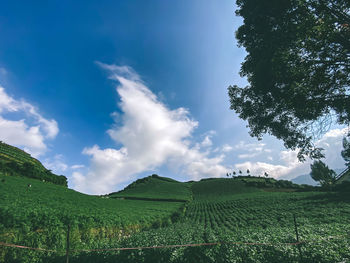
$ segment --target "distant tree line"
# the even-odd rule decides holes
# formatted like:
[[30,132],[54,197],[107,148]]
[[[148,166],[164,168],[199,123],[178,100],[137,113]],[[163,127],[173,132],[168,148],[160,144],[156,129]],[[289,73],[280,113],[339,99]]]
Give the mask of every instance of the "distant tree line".
[[65,176],[61,175],[57,175],[52,173],[51,170],[44,169],[40,169],[33,164],[34,163],[27,162],[21,163],[13,161],[0,160],[0,172],[4,174],[4,175],[15,176],[22,176],[40,180],[53,183],[58,185],[62,185],[67,187],[67,179]]

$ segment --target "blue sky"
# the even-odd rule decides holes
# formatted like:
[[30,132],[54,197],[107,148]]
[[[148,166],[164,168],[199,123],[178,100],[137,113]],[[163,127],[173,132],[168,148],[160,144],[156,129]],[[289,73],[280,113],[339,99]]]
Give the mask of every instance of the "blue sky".
[[[154,173],[182,180],[198,179],[211,176],[222,176],[233,169],[250,170],[257,174],[267,171],[274,177],[291,178],[309,171],[309,163],[300,164],[296,160],[295,152],[285,150],[282,143],[267,135],[261,142],[249,137],[245,122],[241,120],[229,108],[227,88],[230,84],[247,85],[238,73],[245,54],[243,48],[238,48],[233,34],[242,21],[234,14],[235,8],[234,1],[197,0],[189,1],[136,1],[46,1],[24,2],[9,1],[1,3],[0,14],[0,140],[27,150],[55,172],[68,176],[70,187],[89,193],[103,193],[120,189],[134,179]],[[335,127],[318,142],[325,147],[329,157],[326,162],[333,168],[342,168],[344,164],[339,154],[341,147],[340,143],[343,132],[340,127]]]

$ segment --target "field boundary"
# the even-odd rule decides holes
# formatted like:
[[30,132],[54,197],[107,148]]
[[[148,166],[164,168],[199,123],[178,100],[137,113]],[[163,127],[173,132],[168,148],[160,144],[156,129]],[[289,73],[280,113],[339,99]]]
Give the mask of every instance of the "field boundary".
[[[244,242],[223,242],[201,243],[190,244],[172,245],[166,245],[152,246],[130,247],[119,248],[99,249],[71,249],[68,251],[75,252],[89,252],[108,251],[131,250],[155,249],[163,248],[167,248],[190,247],[210,246],[219,245],[250,245],[257,246],[255,245],[264,246],[272,246],[287,245],[294,246],[302,244],[308,241],[298,241],[300,242],[284,243],[266,243]],[[48,252],[62,253],[66,251],[63,250],[55,250],[40,248],[36,248],[25,246],[0,242],[0,246],[27,249]]]
[[[338,235],[336,236],[330,236],[321,238],[321,240],[305,240],[296,242],[276,243],[271,243],[249,242],[222,242],[200,243],[189,244],[169,245],[148,246],[132,247],[115,248],[97,249],[70,249],[71,252],[87,252],[112,251],[133,250],[154,249],[167,248],[190,247],[210,246],[221,245],[237,245],[260,246],[279,246],[283,245],[290,246],[296,246],[307,243],[317,243],[321,241],[326,241],[329,239],[334,239],[347,236],[348,235]],[[35,248],[21,245],[11,244],[3,242],[0,242],[0,246],[7,247],[26,249],[35,250],[46,252],[62,253],[66,251],[63,250],[56,250],[40,248]]]

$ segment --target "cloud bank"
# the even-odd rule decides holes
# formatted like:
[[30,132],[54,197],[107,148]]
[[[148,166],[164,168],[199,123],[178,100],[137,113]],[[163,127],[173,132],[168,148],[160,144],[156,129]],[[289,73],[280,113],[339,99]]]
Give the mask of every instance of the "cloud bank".
[[[154,170],[164,165],[181,175],[186,175],[188,179],[198,179],[204,177],[218,177],[224,175],[227,170],[222,164],[225,155],[210,157],[211,152],[210,147],[212,143],[209,135],[200,143],[194,143],[191,136],[198,125],[196,121],[190,118],[188,110],[184,108],[170,109],[156,97],[132,68],[125,66],[108,65],[101,63],[96,63],[101,67],[109,72],[109,78],[118,83],[116,91],[120,97],[119,107],[122,113],[114,113],[115,123],[107,132],[114,142],[122,147],[116,149],[112,148],[102,149],[97,145],[85,148],[82,153],[90,157],[90,167],[85,175],[79,172],[73,173],[73,182],[76,190],[97,194],[103,194],[113,191],[119,184],[133,180],[138,173]],[[201,147],[206,148],[204,152]]]
[[[33,105],[23,100],[17,100],[7,94],[4,88],[0,85],[0,140],[1,140],[9,144],[24,148],[24,150],[36,157],[43,154],[47,149],[46,140],[55,138],[59,131],[57,122],[53,119],[49,120],[43,117]],[[21,115],[24,118],[17,120],[9,119],[5,114],[14,113]]]
[[[310,170],[311,159],[303,163],[299,162],[297,158],[297,151],[285,150],[278,153],[278,164],[258,161],[247,161],[235,164],[235,169],[245,171],[249,169],[252,175],[263,175],[266,171],[271,177],[283,179],[291,179],[303,174],[308,174]],[[316,143],[317,146],[323,148],[326,157],[323,161],[332,169],[335,169],[344,167],[344,161],[341,156],[340,153],[342,149],[342,139],[346,134],[348,130],[346,127],[342,129],[333,129],[324,134]],[[265,149],[265,144],[260,143],[258,144],[246,144],[241,142],[234,148],[239,149],[248,149],[248,153],[238,155],[239,158],[248,158],[257,156],[263,153],[271,153],[272,149]],[[272,156],[268,156],[267,159],[273,160]]]

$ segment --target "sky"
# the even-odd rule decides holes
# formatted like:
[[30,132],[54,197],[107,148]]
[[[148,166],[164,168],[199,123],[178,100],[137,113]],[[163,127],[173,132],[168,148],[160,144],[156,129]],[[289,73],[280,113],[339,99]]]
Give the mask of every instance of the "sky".
[[[240,66],[246,55],[244,49],[237,46],[234,33],[242,22],[241,18],[236,16],[234,1],[198,0],[104,1],[61,1],[26,1],[28,2],[5,1],[0,4],[0,140],[29,152],[55,173],[67,176],[70,188],[89,194],[104,194],[122,189],[134,180],[154,173],[182,181],[197,180],[208,177],[224,177],[229,172],[250,169],[252,176],[268,172],[271,177],[289,179],[310,172],[310,159],[304,163],[298,162],[295,151],[285,149],[282,142],[270,136],[264,136],[261,141],[249,136],[246,122],[242,120],[230,109],[227,87],[234,84],[242,86],[248,83],[238,75]],[[344,127],[333,126],[315,143],[325,149],[326,157],[325,162],[333,169],[344,168],[344,162],[340,155],[342,138],[345,132]]]

